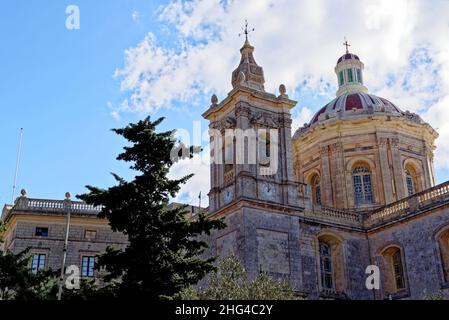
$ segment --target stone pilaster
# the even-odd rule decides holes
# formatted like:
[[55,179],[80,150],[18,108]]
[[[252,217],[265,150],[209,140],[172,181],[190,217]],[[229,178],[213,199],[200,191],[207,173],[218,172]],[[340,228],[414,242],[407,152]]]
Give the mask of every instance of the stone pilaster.
[[393,171],[397,200],[399,200],[407,196],[404,183],[404,169],[402,163],[401,154],[399,148],[399,138],[391,138],[390,141],[390,145],[392,157]]
[[345,192],[346,187],[345,178],[345,170],[343,158],[343,148],[341,142],[338,142],[330,145],[331,155],[331,166],[334,177],[332,182],[333,190],[333,199],[335,199],[334,203],[335,207],[340,208],[347,207]]
[[321,146],[321,166],[322,170],[321,177],[321,183],[322,197],[325,196],[322,200],[323,205],[329,206],[333,206],[333,200],[332,181],[330,167],[328,146]]
[[395,201],[394,196],[392,184],[392,180],[390,168],[390,164],[388,160],[388,138],[380,138],[378,141],[378,148],[380,163],[381,176],[383,187],[384,198],[386,203],[387,204],[391,203]]

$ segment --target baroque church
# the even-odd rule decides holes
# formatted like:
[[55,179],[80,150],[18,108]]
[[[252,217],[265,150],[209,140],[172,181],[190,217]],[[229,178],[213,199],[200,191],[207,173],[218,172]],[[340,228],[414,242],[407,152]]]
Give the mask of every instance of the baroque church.
[[[210,170],[211,183],[209,215],[215,218],[224,217],[228,227],[209,236],[210,255],[224,256],[232,254],[240,258],[250,278],[263,271],[278,279],[287,278],[298,294],[309,299],[422,299],[428,294],[449,293],[449,181],[436,186],[433,157],[437,132],[418,115],[402,109],[389,100],[369,93],[363,78],[364,64],[358,56],[349,52],[346,42],[346,53],[337,60],[335,71],[338,83],[337,97],[324,106],[302,127],[292,133],[290,111],[297,103],[288,97],[284,84],[280,86],[278,96],[264,91],[264,70],[255,62],[254,49],[247,38],[242,48],[240,64],[232,73],[232,89],[221,102],[213,95],[210,107],[202,116],[210,122],[211,161]],[[366,288],[367,266],[379,267],[380,289]],[[256,153],[249,145],[257,145]],[[253,130],[256,134],[245,134]]]

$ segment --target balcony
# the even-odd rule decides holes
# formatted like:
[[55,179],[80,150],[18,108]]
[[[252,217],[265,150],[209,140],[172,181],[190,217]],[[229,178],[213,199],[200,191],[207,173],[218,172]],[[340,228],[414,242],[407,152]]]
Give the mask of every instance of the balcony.
[[38,199],[28,198],[24,196],[18,197],[13,207],[8,205],[3,208],[1,219],[4,221],[8,219],[12,212],[21,213],[28,213],[59,214],[66,214],[69,209],[72,214],[85,215],[89,215],[96,216],[101,211],[101,207],[87,204],[81,201],[61,200]]

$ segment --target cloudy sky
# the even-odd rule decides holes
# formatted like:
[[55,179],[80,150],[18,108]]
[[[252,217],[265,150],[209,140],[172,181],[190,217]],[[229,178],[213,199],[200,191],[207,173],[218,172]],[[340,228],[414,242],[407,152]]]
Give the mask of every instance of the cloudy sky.
[[[192,136],[195,130],[203,135],[208,125],[200,116],[210,103],[210,96],[215,93],[221,100],[231,88],[230,77],[239,60],[239,50],[244,40],[238,35],[246,18],[255,29],[249,39],[255,47],[255,60],[264,68],[267,91],[275,93],[281,83],[285,84],[289,95],[299,102],[293,111],[294,129],[309,121],[315,111],[335,97],[336,77],[333,71],[336,61],[344,52],[343,42],[345,36],[351,44],[350,51],[358,54],[365,64],[364,80],[370,92],[387,98],[405,110],[417,112],[440,132],[435,161],[438,182],[449,180],[449,117],[446,112],[449,107],[449,1],[374,0],[356,1],[333,0],[175,1],[116,0],[80,1],[11,0],[1,4],[0,19],[0,37],[3,42],[0,58],[4,75],[0,80],[2,125],[0,131],[3,155],[0,160],[0,202],[10,202],[19,127],[25,127],[24,143],[18,187],[29,189],[30,196],[61,198],[66,191],[82,193],[86,183],[105,187],[113,183],[109,175],[111,171],[130,177],[127,167],[114,159],[124,142],[108,130],[149,115],[167,117],[161,129],[177,128]],[[177,200],[197,204],[199,190],[204,196],[209,188],[208,165],[196,158],[195,163],[181,162],[172,169],[175,176],[194,171],[196,175],[183,189]],[[65,6],[76,3],[80,9],[80,30],[65,30]],[[203,157],[207,160],[207,149]]]

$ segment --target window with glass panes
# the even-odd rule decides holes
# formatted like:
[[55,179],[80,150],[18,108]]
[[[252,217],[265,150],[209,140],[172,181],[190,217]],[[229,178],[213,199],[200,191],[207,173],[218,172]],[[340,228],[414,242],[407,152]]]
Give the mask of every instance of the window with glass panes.
[[92,277],[94,276],[94,272],[95,258],[94,256],[84,256],[82,257],[81,276],[88,277]]
[[319,243],[320,257],[320,265],[321,281],[323,289],[329,290],[333,290],[334,286],[333,272],[332,261],[332,257],[331,246],[326,243]]
[[46,227],[36,227],[35,230],[35,236],[44,237],[48,237],[48,228]]
[[353,70],[351,69],[347,69],[348,78],[348,82],[354,82]]
[[354,169],[352,174],[353,178],[354,195],[355,205],[365,204],[369,204],[373,203],[373,194],[371,178],[371,173],[365,166],[359,166]]
[[358,68],[356,70],[357,80],[358,82],[363,83],[362,78],[361,70]]
[[340,71],[339,74],[339,84],[342,85],[344,84],[344,75],[343,71]]
[[406,180],[408,195],[410,196],[414,194],[415,192],[415,190],[413,178],[409,170],[406,170]]
[[36,273],[40,270],[44,269],[45,267],[46,258],[46,254],[40,253],[38,253],[33,255],[32,260],[31,269],[32,273]]
[[397,250],[393,255],[392,257],[393,261],[393,267],[395,282],[397,290],[400,290],[405,289],[405,282],[403,268],[401,254],[400,250]]

